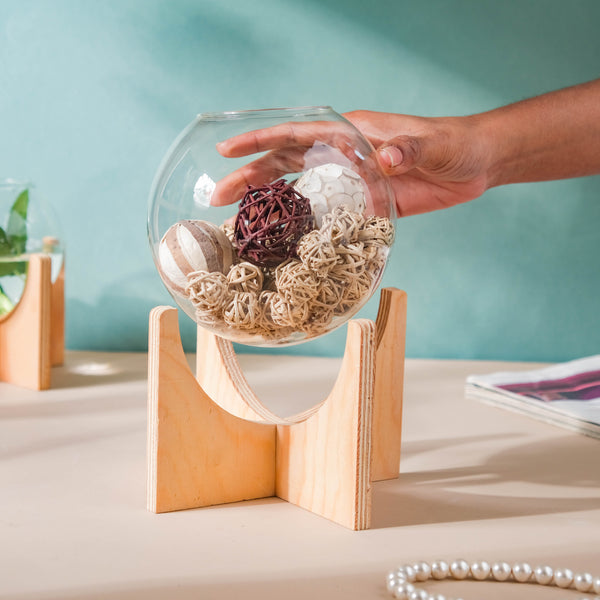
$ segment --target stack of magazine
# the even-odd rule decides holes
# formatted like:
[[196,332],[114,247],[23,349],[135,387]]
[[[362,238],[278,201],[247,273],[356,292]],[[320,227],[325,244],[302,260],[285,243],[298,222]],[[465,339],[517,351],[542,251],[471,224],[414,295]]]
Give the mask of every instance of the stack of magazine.
[[486,375],[474,375],[467,377],[466,390],[467,397],[519,412],[555,425],[567,428],[600,439],[600,355],[597,355],[530,371],[512,372],[499,372]]

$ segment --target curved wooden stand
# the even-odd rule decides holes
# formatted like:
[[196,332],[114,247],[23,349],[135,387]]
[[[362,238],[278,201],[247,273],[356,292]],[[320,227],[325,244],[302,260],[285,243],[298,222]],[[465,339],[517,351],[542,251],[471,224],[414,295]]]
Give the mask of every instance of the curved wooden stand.
[[19,303],[9,314],[0,319],[0,380],[9,383],[35,390],[43,390],[50,388],[51,366],[62,363],[64,354],[64,264],[55,282],[51,283],[51,258],[43,253],[30,256],[25,287]]
[[148,510],[158,513],[270,496],[274,495],[355,530],[369,528],[371,518],[371,481],[398,476],[400,447],[406,310],[406,293],[388,287],[382,291],[377,323],[360,318],[349,322],[344,359],[336,382],[327,399],[308,411],[291,418],[281,419],[263,406],[250,388],[241,370],[231,343],[198,327],[197,376],[191,373],[181,344],[176,308],[156,307],[150,314],[149,359],[148,479]]

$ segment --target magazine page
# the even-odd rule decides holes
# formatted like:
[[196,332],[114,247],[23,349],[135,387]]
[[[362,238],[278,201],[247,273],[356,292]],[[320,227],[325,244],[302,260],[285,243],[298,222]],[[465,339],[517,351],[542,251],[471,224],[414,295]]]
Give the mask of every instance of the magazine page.
[[478,399],[524,412],[547,421],[596,436],[600,436],[600,354],[531,371],[509,372],[501,372],[484,375],[471,376],[467,378],[467,395]]

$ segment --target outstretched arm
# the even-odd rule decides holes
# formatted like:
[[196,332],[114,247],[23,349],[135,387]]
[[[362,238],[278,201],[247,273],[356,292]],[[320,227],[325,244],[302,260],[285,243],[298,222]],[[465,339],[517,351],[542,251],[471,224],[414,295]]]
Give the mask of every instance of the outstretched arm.
[[[491,187],[512,183],[569,178],[600,173],[600,79],[591,82],[552,92],[483,113],[462,117],[431,118],[365,111],[354,111],[344,115],[376,148],[375,156],[381,167],[389,176],[394,191],[398,215],[403,216],[426,212],[462,203],[477,197]],[[275,174],[293,171],[299,154],[318,129],[318,136],[335,138],[336,130],[328,130],[329,124],[292,123],[241,135],[219,144],[218,149],[224,156],[241,156],[267,150],[267,154],[237,171],[218,184],[213,203],[222,204],[230,201],[232,188],[250,181],[266,180]]]

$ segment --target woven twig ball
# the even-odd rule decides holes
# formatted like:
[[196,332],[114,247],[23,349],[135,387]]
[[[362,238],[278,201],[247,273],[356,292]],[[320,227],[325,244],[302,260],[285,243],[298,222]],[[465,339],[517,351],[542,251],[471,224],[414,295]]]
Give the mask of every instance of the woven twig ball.
[[360,232],[364,224],[365,218],[361,213],[349,211],[347,207],[343,206],[336,206],[331,212],[323,216],[321,230],[322,234],[328,238],[335,245],[346,243],[350,243],[358,241]]
[[272,184],[259,187],[249,186],[240,204],[235,223],[234,242],[240,256],[261,265],[276,265],[295,255],[297,243],[303,235],[314,228],[314,218],[312,214],[309,201],[284,180],[281,179]]
[[317,335],[327,330],[330,326],[334,316],[334,309],[314,309],[309,312],[308,318],[302,326],[302,330],[310,335]]
[[338,260],[331,270],[330,275],[337,278],[342,278],[349,281],[355,276],[363,271],[366,264],[366,260],[364,254],[364,244],[360,242],[355,242],[337,247],[337,252]]
[[291,259],[278,266],[275,272],[275,278],[277,291],[288,301],[295,306],[309,302],[318,294],[318,279],[314,272],[309,269],[298,259]]
[[223,311],[223,319],[227,325],[242,330],[253,330],[259,327],[260,309],[258,299],[256,293],[246,292],[236,292],[231,295],[229,301]]
[[375,276],[381,271],[383,270],[386,264],[389,253],[389,247],[376,243],[365,243],[364,250],[364,254],[366,262],[366,270],[368,270]]
[[233,265],[227,275],[227,280],[229,284],[229,289],[234,292],[252,292],[256,294],[262,290],[264,277],[260,267],[247,261],[243,261]]
[[343,294],[339,304],[334,311],[336,315],[342,315],[352,310],[356,309],[358,304],[362,303],[367,297],[372,287],[373,281],[372,275],[366,270],[363,271],[351,279],[349,283],[343,287]]
[[271,313],[271,307],[273,299],[277,292],[269,290],[262,290],[258,297],[260,313],[259,314],[259,323],[261,327],[267,331],[275,331],[278,327],[273,321]]
[[336,250],[333,244],[318,230],[313,230],[302,237],[299,242],[297,248],[298,257],[307,268],[314,272],[320,277],[325,277],[329,271],[335,264],[337,260]]
[[197,312],[204,318],[209,319],[213,317],[217,317],[221,312],[228,295],[228,287],[227,278],[221,273],[215,272],[198,271],[188,274],[188,284],[186,290],[187,295]]
[[307,303],[302,303],[298,305],[294,305],[279,292],[271,292],[266,299],[264,315],[269,317],[271,322],[279,327],[288,328],[295,330],[301,329],[302,324],[306,321],[309,315]]
[[319,282],[318,292],[316,296],[312,301],[310,305],[310,311],[320,312],[329,310],[333,310],[337,307],[341,300],[344,292],[343,288],[346,282],[341,279],[336,279],[331,277],[327,277]]
[[394,226],[391,220],[385,217],[377,216],[370,216],[365,221],[359,234],[358,239],[366,243],[373,242],[378,242],[390,248],[394,240],[395,232]]

